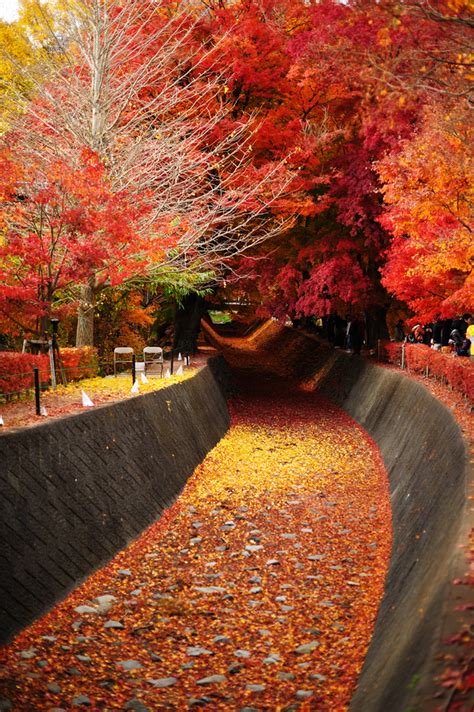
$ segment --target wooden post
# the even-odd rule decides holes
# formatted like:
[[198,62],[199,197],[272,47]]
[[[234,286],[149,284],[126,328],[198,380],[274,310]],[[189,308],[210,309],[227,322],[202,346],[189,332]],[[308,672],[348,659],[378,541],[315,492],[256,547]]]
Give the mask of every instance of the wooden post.
[[56,369],[55,358],[53,344],[52,339],[49,342],[49,354],[50,362],[51,380],[51,384],[53,389],[57,388]]
[[41,415],[40,394],[40,387],[39,370],[37,366],[33,367],[34,377],[35,402],[36,415]]

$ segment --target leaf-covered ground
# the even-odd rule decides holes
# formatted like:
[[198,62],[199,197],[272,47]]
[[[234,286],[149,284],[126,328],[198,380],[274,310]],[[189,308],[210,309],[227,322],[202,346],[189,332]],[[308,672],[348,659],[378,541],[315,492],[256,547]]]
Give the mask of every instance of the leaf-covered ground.
[[0,414],[4,420],[3,429],[34,425],[43,422],[48,418],[55,418],[83,410],[82,399],[83,389],[95,405],[100,405],[161,389],[191,377],[196,373],[196,366],[204,365],[200,362],[184,369],[182,375],[174,375],[168,378],[152,375],[147,377],[148,383],[143,383],[140,376],[138,376],[139,391],[136,395],[130,392],[133,384],[131,374],[124,374],[117,377],[99,377],[89,378],[76,382],[70,382],[66,386],[60,385],[55,389],[46,390],[41,395],[41,404],[46,410],[46,416],[37,416],[35,411],[34,392],[27,394],[22,399],[0,404]]
[[366,652],[382,593],[391,542],[391,518],[386,474],[377,449],[365,434],[346,414],[314,394],[297,391],[261,376],[232,404],[233,428],[195,472],[176,504],[134,543],[0,653],[0,699],[9,700],[14,710],[68,710],[85,707],[93,709],[174,710],[205,707],[210,710],[313,710],[333,712],[346,709]]

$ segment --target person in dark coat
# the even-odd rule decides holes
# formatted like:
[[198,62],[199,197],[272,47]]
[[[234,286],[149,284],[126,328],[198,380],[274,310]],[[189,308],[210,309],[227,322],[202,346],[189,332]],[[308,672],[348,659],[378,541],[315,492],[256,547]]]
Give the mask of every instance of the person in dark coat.
[[394,338],[396,342],[404,342],[405,340],[404,324],[402,319],[400,319],[396,324]]
[[441,343],[442,347],[448,346],[449,342],[450,335],[453,328],[452,323],[453,325],[453,320],[450,318],[446,318],[443,322],[441,337]]
[[432,339],[433,327],[434,326],[430,323],[423,325],[423,335],[422,342],[426,345],[431,345]]
[[364,323],[362,319],[361,315],[356,315],[352,320],[349,327],[349,331],[348,335],[350,338],[350,342],[353,355],[360,355],[361,349],[363,343],[364,337]]
[[443,320],[438,316],[433,324],[432,335],[432,345],[435,350],[440,350],[442,344],[442,340]]
[[335,316],[335,347],[344,348],[346,337],[346,330],[347,324],[345,320],[337,314]]
[[453,346],[456,355],[466,357],[470,356],[470,343],[469,339],[462,335],[459,329],[453,329],[450,335],[450,339],[449,343]]
[[465,314],[458,317],[452,322],[452,330],[457,330],[460,334],[463,338],[466,333],[468,327],[469,321],[471,314]]

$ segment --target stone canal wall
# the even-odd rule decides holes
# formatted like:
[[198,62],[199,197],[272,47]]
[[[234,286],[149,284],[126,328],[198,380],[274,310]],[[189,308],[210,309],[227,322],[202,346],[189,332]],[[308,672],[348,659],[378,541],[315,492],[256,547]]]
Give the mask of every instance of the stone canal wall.
[[108,560],[155,520],[176,497],[195,468],[229,428],[229,418],[224,391],[225,372],[222,359],[212,359],[194,378],[158,391],[117,403],[103,406],[36,426],[2,433],[0,439],[0,642],[6,642],[19,630],[50,607],[85,577]]
[[394,538],[391,562],[375,630],[359,683],[351,704],[351,712],[396,712],[432,710],[437,706],[433,699],[432,668],[443,634],[443,624],[454,605],[451,581],[462,569],[460,542],[465,541],[468,528],[467,488],[469,469],[467,447],[459,427],[448,409],[419,384],[395,372],[342,354],[334,360],[321,385],[321,390],[345,409],[373,437],[380,449],[390,477]]

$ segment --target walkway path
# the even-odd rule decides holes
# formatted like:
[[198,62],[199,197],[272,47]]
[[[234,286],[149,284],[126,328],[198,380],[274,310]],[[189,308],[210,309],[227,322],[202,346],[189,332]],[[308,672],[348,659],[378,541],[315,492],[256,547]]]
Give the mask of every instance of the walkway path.
[[82,707],[97,710],[179,710],[204,707],[211,710],[313,710],[333,712],[346,709],[366,652],[381,595],[390,547],[390,511],[386,475],[377,450],[362,430],[341,411],[311,393],[300,392],[280,378],[246,375],[246,388],[232,404],[233,427],[193,475],[178,502],[138,540],[0,653],[0,709],[26,710],[70,710]]

